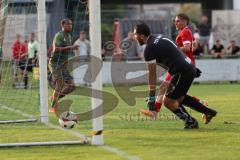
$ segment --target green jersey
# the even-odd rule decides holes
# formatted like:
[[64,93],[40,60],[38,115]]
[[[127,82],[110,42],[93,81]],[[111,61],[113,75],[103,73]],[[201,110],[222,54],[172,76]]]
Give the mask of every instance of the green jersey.
[[[69,50],[59,51],[53,51],[51,57],[50,64],[51,62],[52,67],[58,67],[64,65],[66,65],[69,57],[73,55],[73,53],[72,49],[67,49]],[[62,47],[71,46],[73,42],[71,35],[68,33],[63,31],[59,31],[55,36],[53,42],[54,45],[58,47]]]

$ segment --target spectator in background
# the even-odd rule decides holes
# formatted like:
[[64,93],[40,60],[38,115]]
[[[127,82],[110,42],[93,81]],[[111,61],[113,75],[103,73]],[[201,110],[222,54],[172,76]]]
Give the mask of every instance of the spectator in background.
[[195,58],[200,58],[202,56],[203,52],[203,46],[198,42],[196,42],[196,49],[195,47],[193,53]]
[[35,35],[34,33],[30,33],[29,37],[28,48],[28,71],[31,72],[33,71],[33,67],[37,65],[36,62],[37,64],[37,58],[38,60],[37,56],[38,48],[38,43],[39,42],[35,41]]
[[106,54],[106,50],[102,42],[101,47],[101,55],[103,62],[105,60]]
[[[189,24],[187,26],[190,30],[192,32],[192,36],[194,34],[196,29],[196,25],[190,21],[189,20]],[[179,34],[179,33],[178,32],[178,34]]]
[[[112,46],[114,46],[112,41],[112,43],[105,42],[107,43],[103,43],[101,44],[102,50],[101,54],[102,56],[102,60],[105,60],[109,58],[110,57],[112,57],[113,53],[114,48],[113,50]],[[108,46],[108,44],[111,48],[109,50]]]
[[216,42],[213,47],[211,51],[212,57],[215,58],[224,58],[224,47],[221,43],[220,40],[216,40]]
[[172,19],[171,28],[171,37],[174,41],[175,40],[178,34],[178,30],[176,29],[175,22],[175,18]]
[[204,49],[204,53],[207,54],[209,49],[208,44],[211,31],[211,26],[208,20],[208,17],[206,16],[202,16],[201,18],[201,22],[198,26],[200,37],[200,42]]
[[[28,51],[27,44],[21,41],[21,36],[22,35],[18,34],[16,35],[16,39],[12,46],[12,53],[13,63],[14,73],[13,77],[14,81],[13,83],[13,87],[15,87],[18,82],[18,69],[20,69],[20,73],[23,78],[24,86],[25,89],[27,89],[28,81],[27,63],[27,56]],[[21,77],[20,79],[22,79]]]
[[86,33],[83,31],[81,31],[79,37],[75,42],[74,45],[76,45],[80,46],[79,49],[78,49],[74,51],[75,55],[76,56],[80,56],[78,55],[85,56],[89,56],[90,54],[90,44],[89,40],[86,39]]
[[141,57],[140,52],[139,54],[140,49],[139,45],[137,41],[134,36],[134,33],[130,31],[129,33],[128,31],[128,37],[125,38],[121,44],[121,53],[126,55],[127,57],[127,59],[140,59]]
[[197,29],[196,28],[193,34],[193,36],[196,42],[197,40],[199,43],[200,37],[199,30]]
[[236,45],[236,41],[235,40],[231,40],[229,46],[227,48],[227,52],[226,50],[227,54],[231,57],[239,57],[240,55],[240,47]]
[[203,53],[203,48],[200,42],[200,38],[199,31],[198,29],[195,29],[195,31],[193,35],[194,39],[195,39],[194,42],[195,46],[194,47],[193,53],[195,57],[196,58],[200,57]]

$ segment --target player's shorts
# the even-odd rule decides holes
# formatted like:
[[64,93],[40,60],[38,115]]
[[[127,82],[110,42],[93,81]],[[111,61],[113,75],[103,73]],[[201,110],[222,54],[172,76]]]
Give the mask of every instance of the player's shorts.
[[18,66],[22,71],[26,69],[27,68],[27,64],[28,64],[27,60],[20,60],[18,64]]
[[167,89],[166,96],[167,97],[171,99],[177,99],[181,97],[186,95],[195,77],[196,73],[196,68],[192,68],[187,71],[183,73],[174,74],[170,82],[171,89],[170,87]]
[[69,81],[74,79],[73,78],[70,73],[67,69],[67,66],[63,65],[65,66],[58,67],[54,67],[51,65],[49,65],[49,69],[52,74],[52,76],[56,79],[61,79],[65,81]]
[[[169,82],[171,81],[172,77],[173,76],[169,73],[168,72],[164,80],[164,81]],[[195,64],[195,59],[190,57],[189,57],[191,60],[192,64],[196,65]]]
[[15,76],[20,68],[22,71],[26,70],[28,62],[27,64],[27,60],[23,60],[17,61],[19,60],[14,60],[13,63],[13,71]]
[[33,72],[33,68],[35,65],[34,61],[33,63],[34,59],[35,58],[29,58],[28,61],[28,65],[27,69],[29,72]]

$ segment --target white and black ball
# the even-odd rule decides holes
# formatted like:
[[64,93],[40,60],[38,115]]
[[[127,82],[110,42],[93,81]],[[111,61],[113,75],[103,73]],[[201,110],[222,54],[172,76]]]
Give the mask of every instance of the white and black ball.
[[70,111],[65,111],[67,112],[63,112],[60,116],[59,119],[59,123],[61,127],[68,129],[70,129],[74,128],[75,124],[76,126],[77,121],[76,114]]

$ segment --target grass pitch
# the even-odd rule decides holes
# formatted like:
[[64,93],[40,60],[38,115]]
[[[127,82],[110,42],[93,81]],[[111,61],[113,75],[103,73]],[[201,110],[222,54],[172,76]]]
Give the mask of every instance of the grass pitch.
[[[194,130],[183,130],[183,123],[179,120],[175,119],[169,111],[163,106],[159,117],[155,122],[138,114],[139,109],[146,106],[144,98],[138,98],[135,106],[129,106],[120,99],[118,106],[104,117],[104,140],[106,145],[119,149],[132,156],[135,156],[143,160],[184,160],[188,159],[199,160],[240,160],[240,84],[223,84],[211,85],[203,84],[201,85],[193,85],[190,90],[190,94],[208,101],[210,106],[218,111],[218,115],[210,124],[206,125],[201,122],[201,114],[191,111],[191,114],[199,120],[200,129]],[[118,160],[129,159],[129,157],[123,154],[116,154],[99,147],[87,145],[76,146],[26,147],[28,148],[8,148],[0,149],[1,160],[33,160],[37,159],[52,160],[78,159],[85,160],[107,160],[105,159]],[[44,125],[37,123],[32,124],[0,125],[0,143],[12,142],[33,141],[70,140],[77,140],[78,138],[63,131],[49,128]],[[6,90],[2,89],[0,95],[1,103],[12,108],[13,107],[26,113],[33,115],[38,115],[38,89],[25,90],[16,89]],[[74,100],[73,111],[81,111],[88,110],[90,105],[90,99],[88,98],[70,95],[66,97]],[[73,130],[79,132],[90,135],[91,129],[91,121],[79,122]],[[18,119],[22,116],[5,110],[0,109],[0,114],[1,120],[8,119]],[[115,91],[110,85],[103,89],[116,95]],[[52,123],[58,125],[57,120],[51,113],[50,118]],[[137,87],[137,89],[147,89],[144,85],[143,87]]]

